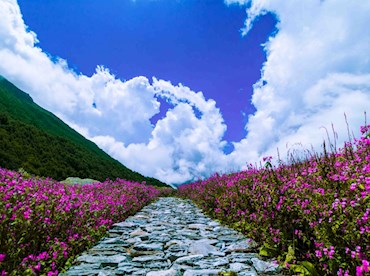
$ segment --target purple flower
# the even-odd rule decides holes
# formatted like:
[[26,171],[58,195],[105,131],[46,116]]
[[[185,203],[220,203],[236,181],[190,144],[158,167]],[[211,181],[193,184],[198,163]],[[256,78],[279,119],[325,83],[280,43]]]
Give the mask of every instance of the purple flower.
[[322,256],[322,252],[319,250],[315,250],[315,253],[316,257],[321,258]]
[[356,276],[362,276],[363,275],[363,271],[361,266],[357,266],[356,269]]
[[38,263],[35,267],[34,265],[34,268],[36,271],[40,271],[41,267],[41,263],[39,261]]
[[364,272],[369,272],[370,270],[370,265],[368,261],[366,260],[362,260],[362,267]]

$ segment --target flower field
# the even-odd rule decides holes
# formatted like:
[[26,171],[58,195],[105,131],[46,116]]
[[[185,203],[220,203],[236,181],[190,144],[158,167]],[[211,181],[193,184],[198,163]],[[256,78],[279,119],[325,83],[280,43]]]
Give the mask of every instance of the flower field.
[[122,180],[109,181],[81,186],[62,184],[50,179],[28,178],[16,172],[0,169],[0,269],[1,275],[33,275],[37,274],[56,275],[64,268],[69,266],[75,256],[91,246],[104,235],[106,231],[113,223],[125,220],[128,216],[133,214],[159,196],[161,191],[151,186]]
[[370,247],[370,126],[361,127],[362,134],[361,138],[345,144],[344,148],[328,153],[325,149],[322,154],[309,153],[304,161],[294,161],[276,166],[272,166],[270,157],[266,159],[265,167],[257,168],[251,164],[247,170],[229,175],[215,175],[208,179],[179,187],[179,195],[193,200],[211,216],[241,231],[261,244],[260,254],[269,257],[276,257],[282,265],[301,275],[364,275],[369,273]]

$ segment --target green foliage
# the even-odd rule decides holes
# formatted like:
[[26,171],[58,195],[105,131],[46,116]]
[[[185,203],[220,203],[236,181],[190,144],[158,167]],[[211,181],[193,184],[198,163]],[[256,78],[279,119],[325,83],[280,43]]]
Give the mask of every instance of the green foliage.
[[0,166],[15,170],[21,168],[31,174],[62,180],[70,176],[85,178],[91,178],[103,181],[108,178],[113,179],[119,178],[139,182],[143,182],[160,187],[168,187],[165,183],[153,178],[145,177],[140,174],[129,169],[108,155],[94,144],[72,129],[53,114],[36,105],[30,96],[17,88],[5,79],[0,78]]
[[221,276],[235,276],[239,275],[235,272],[231,271],[227,272],[220,272],[216,275]]
[[291,270],[296,274],[294,275],[307,276],[319,276],[319,275],[313,264],[307,261],[303,261],[298,265],[290,265]]
[[296,259],[295,255],[295,251],[292,246],[289,246],[288,251],[285,257],[284,266],[286,267]]
[[266,243],[265,243],[260,247],[259,254],[260,256],[265,257],[272,258],[277,256],[279,252],[278,249],[273,247]]

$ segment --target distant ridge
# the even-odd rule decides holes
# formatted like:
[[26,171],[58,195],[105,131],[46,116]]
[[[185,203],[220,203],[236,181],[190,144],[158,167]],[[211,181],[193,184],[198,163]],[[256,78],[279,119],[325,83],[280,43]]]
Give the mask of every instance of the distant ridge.
[[147,183],[156,186],[169,186],[157,179],[146,177],[129,169],[108,155],[95,144],[78,133],[53,114],[34,103],[31,97],[8,81],[0,75],[0,166],[10,169],[17,169],[22,168],[32,174],[51,177],[57,180],[62,180],[71,176],[83,178],[92,178],[103,182],[106,178],[114,179],[118,178]]

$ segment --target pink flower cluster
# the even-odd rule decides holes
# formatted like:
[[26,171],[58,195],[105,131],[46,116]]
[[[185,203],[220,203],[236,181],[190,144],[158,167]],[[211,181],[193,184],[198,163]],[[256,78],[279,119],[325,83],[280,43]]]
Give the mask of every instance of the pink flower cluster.
[[128,216],[133,214],[159,196],[161,192],[152,186],[118,179],[114,181],[84,185],[67,185],[48,179],[35,178],[27,179],[18,173],[4,169],[0,169],[0,271],[4,276],[8,273],[17,274],[38,274],[57,275],[65,265],[71,262],[76,255],[80,253],[100,239],[113,223],[125,220]]
[[269,165],[259,168],[249,165],[247,170],[229,175],[215,175],[208,179],[179,187],[179,195],[193,200],[210,215],[241,231],[261,244],[269,245],[283,265],[289,248],[294,248],[294,257],[296,262],[307,261],[313,264],[320,274],[356,275],[361,276],[369,272],[370,249],[370,144],[369,125],[361,128],[363,136],[351,143],[347,142],[343,148],[329,153],[309,153],[304,161],[291,160],[286,164],[271,166],[271,157],[264,159]]

